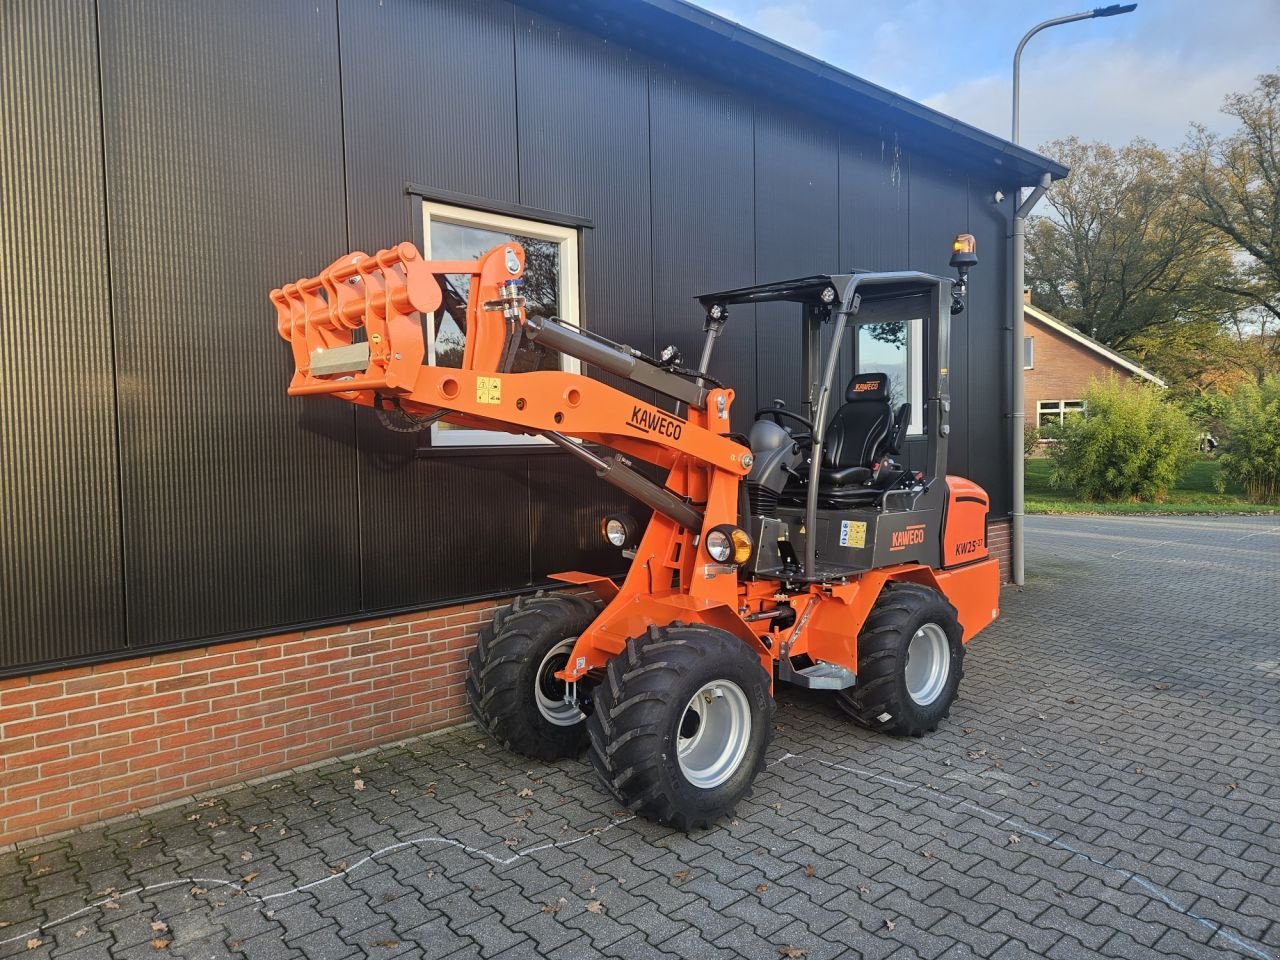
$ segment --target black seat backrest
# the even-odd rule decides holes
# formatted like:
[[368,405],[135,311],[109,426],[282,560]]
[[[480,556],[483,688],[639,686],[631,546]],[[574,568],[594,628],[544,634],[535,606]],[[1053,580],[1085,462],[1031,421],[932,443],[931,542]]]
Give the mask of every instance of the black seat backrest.
[[889,383],[887,375],[882,373],[865,373],[854,376],[846,391],[846,401],[836,412],[828,429],[823,450],[823,466],[834,468],[857,466],[870,466],[886,449],[894,423],[893,413],[888,399]]
[[886,446],[886,451],[890,454],[896,456],[902,454],[902,447],[910,421],[912,408],[910,403],[903,403],[899,408],[895,417],[894,425]]

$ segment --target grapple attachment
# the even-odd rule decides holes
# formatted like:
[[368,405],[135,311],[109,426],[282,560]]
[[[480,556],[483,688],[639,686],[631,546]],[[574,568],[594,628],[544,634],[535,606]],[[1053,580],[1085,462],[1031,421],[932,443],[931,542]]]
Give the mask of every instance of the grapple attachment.
[[[373,405],[376,394],[397,395],[413,391],[426,354],[422,317],[441,308],[442,294],[438,276],[463,274],[471,277],[467,314],[468,333],[462,368],[485,372],[497,370],[510,337],[519,337],[524,317],[516,286],[524,268],[524,252],[517,243],[500,244],[476,261],[425,261],[413,244],[406,242],[371,256],[358,251],[341,257],[314,278],[303,279],[270,292],[278,315],[278,330],[292,348],[296,368],[288,391],[291,395],[334,394],[346,399]],[[364,337],[355,335],[363,327]]]

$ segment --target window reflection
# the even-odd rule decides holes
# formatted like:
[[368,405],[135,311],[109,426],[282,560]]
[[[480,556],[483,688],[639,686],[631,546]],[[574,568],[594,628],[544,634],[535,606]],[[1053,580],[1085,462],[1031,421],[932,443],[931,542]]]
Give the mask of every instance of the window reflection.
[[[453,223],[433,218],[430,223],[432,260],[475,260],[495,246],[514,240],[524,248],[526,259],[523,291],[528,316],[549,317],[558,315],[560,307],[560,247],[558,243],[515,233]],[[471,275],[451,275],[439,278],[443,294],[441,309],[436,313],[433,361],[437,366],[460,367],[463,359],[466,333],[466,307],[471,281]],[[560,355],[530,342],[523,337],[513,365],[513,372],[562,369]]]

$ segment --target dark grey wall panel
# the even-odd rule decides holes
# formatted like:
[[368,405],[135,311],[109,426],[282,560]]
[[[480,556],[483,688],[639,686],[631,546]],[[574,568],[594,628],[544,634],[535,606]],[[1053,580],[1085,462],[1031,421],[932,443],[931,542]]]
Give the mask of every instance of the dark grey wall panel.
[[0,4],[0,249],[6,253],[5,282],[0,285],[0,578],[0,667],[102,652],[124,644],[124,619],[106,239],[94,4],[80,0],[17,0]]
[[518,181],[512,6],[496,0],[339,0],[344,120],[351,241],[353,247],[373,252],[415,235],[420,216],[403,192],[407,182],[504,202],[518,202]]
[[511,453],[403,460],[396,451],[399,434],[387,434],[363,409],[361,468],[364,499],[361,521],[364,562],[364,604],[371,610],[428,603],[524,586],[530,582],[530,515],[529,454]]
[[855,131],[844,131],[840,146],[840,269],[893,270],[904,268],[908,258],[908,217],[910,190],[910,168],[896,135],[889,131],[876,136]]
[[603,540],[600,526],[602,518],[613,513],[627,513],[642,523],[650,512],[597,477],[588,466],[565,454],[529,456],[528,488],[531,510],[529,527],[532,571],[535,579],[557,572],[580,570],[601,573],[615,573],[625,569],[627,564],[620,551]]
[[[513,12],[509,4],[474,0],[342,0],[340,18],[351,246],[372,250],[415,236],[420,224],[420,205],[403,194],[406,182],[508,203],[519,202]],[[439,602],[450,597],[519,586],[529,582],[529,501],[526,455],[518,451],[491,456],[452,453],[415,460],[418,436],[388,432],[362,410],[357,422],[359,441],[359,509],[365,609]]]
[[[711,290],[830,269],[915,267],[946,274],[950,236],[966,227],[978,236],[981,261],[953,351],[953,465],[990,489],[998,516],[1008,510],[1006,216],[940,140],[910,150],[877,111],[838,131],[806,112],[800,90],[791,101],[685,70],[682,48],[650,43],[636,55],[625,32],[596,35],[501,0],[290,0],[267,4],[99,0],[49,2],[0,3],[0,116],[6,135],[0,172],[0,237],[22,280],[0,290],[0,602],[0,668],[233,634],[518,588],[565,567],[616,571],[620,557],[598,539],[601,514],[635,506],[568,456],[518,449],[416,453],[420,438],[385,431],[370,413],[333,400],[286,397],[292,365],[265,294],[283,281],[315,273],[346,249],[375,249],[420,234],[421,211],[405,184],[590,217],[583,239],[583,315],[589,327],[650,351],[675,342],[691,365],[700,353],[703,317],[692,297]],[[798,316],[780,306],[775,315],[735,308],[711,369],[737,391],[734,428],[746,431],[755,407],[777,395],[798,402]],[[39,355],[29,348],[30,323],[53,316],[77,321],[42,327]],[[52,386],[68,403],[36,407],[31,398]],[[49,252],[74,267],[47,281]],[[599,24],[604,7],[564,15]]]
[[[688,365],[696,365],[701,352],[703,313],[692,298],[699,294],[749,284],[754,281],[754,209],[753,124],[751,104],[739,95],[714,87],[668,67],[655,65],[650,75],[650,125],[653,192],[652,207],[655,343],[659,348],[671,342],[680,348]],[[746,307],[734,307],[712,360],[711,373],[734,387],[733,427],[742,432],[748,428],[756,405],[754,311]]]
[[[972,179],[969,187],[969,230],[975,235],[980,263],[972,272],[965,324],[969,339],[968,350],[969,431],[966,437],[973,479],[983,485],[992,498],[992,517],[1007,516],[1011,508],[1010,457],[1021,456],[1021,447],[1011,448],[1007,412],[1009,404],[1010,377],[1007,372],[1015,360],[1009,354],[1007,323],[1011,323],[1009,297],[1011,219],[1013,187],[1009,184]],[[999,206],[992,200],[998,188],[1005,196]]]
[[[756,192],[755,269],[759,283],[835,271],[839,265],[839,145],[834,131],[761,106],[755,113],[755,188]],[[799,411],[806,397],[800,380],[802,325],[800,308],[786,304],[766,304],[757,308],[756,332],[757,354],[757,394],[762,407],[776,398],[783,399],[790,410]]]
[[582,319],[587,328],[648,350],[652,347],[652,286],[647,69],[645,61],[614,45],[517,8],[515,53],[518,106],[520,201],[525,205],[590,218],[593,228],[582,231],[583,302]]
[[[952,241],[957,233],[968,232],[968,186],[965,174],[932,160],[913,157],[911,163],[909,253],[909,267],[945,277],[954,277],[954,271],[949,265]],[[953,319],[951,327],[951,373],[950,392],[952,400],[951,422],[952,430],[948,464],[949,473],[971,477],[968,441],[970,432],[969,413],[968,328],[971,318],[967,312]]]
[[132,644],[148,644],[257,628],[356,611],[359,594],[351,409],[340,403],[288,399],[284,393],[293,365],[266,294],[286,279],[313,274],[345,248],[336,22],[332,6],[305,2],[207,4],[104,2],[101,6],[103,89],[120,421],[126,572]]

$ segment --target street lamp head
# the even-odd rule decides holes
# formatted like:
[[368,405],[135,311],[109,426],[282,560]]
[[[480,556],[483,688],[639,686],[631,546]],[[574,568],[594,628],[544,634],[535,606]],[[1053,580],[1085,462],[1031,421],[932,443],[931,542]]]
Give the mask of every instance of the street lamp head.
[[1096,8],[1092,11],[1092,17],[1096,18],[1112,16],[1129,13],[1135,10],[1137,6],[1136,2],[1129,4],[1114,4],[1106,7]]

